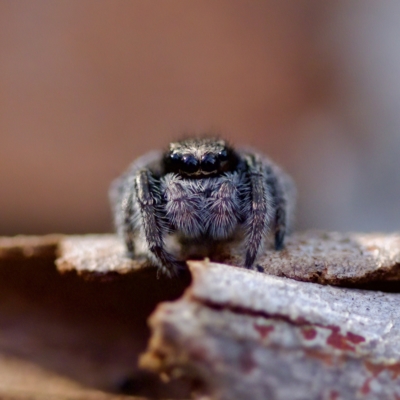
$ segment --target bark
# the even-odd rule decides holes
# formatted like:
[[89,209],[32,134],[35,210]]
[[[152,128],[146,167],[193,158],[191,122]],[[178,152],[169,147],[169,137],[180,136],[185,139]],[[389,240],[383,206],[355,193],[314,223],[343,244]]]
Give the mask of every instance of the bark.
[[[188,280],[166,282],[156,279],[156,270],[149,268],[123,275],[112,272],[94,271],[82,278],[75,270],[60,272],[56,269],[55,262],[57,255],[62,253],[62,244],[70,237],[52,236],[0,238],[0,399],[86,399],[113,400],[125,398],[183,398],[188,391],[184,383],[165,384],[154,374],[138,369],[137,359],[146,348],[150,332],[145,321],[159,302],[177,299],[188,284]],[[99,257],[103,259],[103,264],[107,270],[108,261],[100,250]],[[79,238],[95,252],[96,246],[92,247],[92,243]],[[88,265],[89,260],[81,259],[83,264]]]
[[[209,261],[192,261],[188,263],[191,274],[175,279],[157,278],[156,271],[145,258],[131,259],[125,257],[123,244],[113,235],[61,236],[0,238],[0,370],[3,378],[0,390],[2,398],[44,398],[52,396],[63,398],[124,398],[122,392],[150,397],[188,398],[190,390],[195,398],[236,399],[400,399],[400,315],[397,309],[400,293],[399,264],[400,234],[344,234],[324,232],[306,232],[292,235],[282,253],[267,249],[260,258],[257,272]],[[219,253],[218,261],[233,265],[241,265],[242,250],[232,248]],[[168,385],[160,381],[157,376],[172,380]],[[145,324],[150,315],[150,332]]]
[[[288,277],[298,280],[345,286],[361,286],[365,284],[384,282],[398,282],[400,278],[400,234],[371,234],[311,231],[296,233],[287,239],[285,249],[279,252],[268,247],[258,259],[258,269],[270,275]],[[57,261],[58,268],[63,271],[74,270],[81,274],[102,273],[108,273],[112,272],[123,273],[135,271],[148,264],[144,257],[132,260],[124,256],[124,246],[115,235],[87,235],[67,237],[60,242],[60,252],[61,256]],[[242,249],[235,247],[227,248],[219,255],[217,261],[232,265],[243,265]]]
[[214,399],[358,399],[400,399],[400,331],[399,294],[333,287],[275,277],[219,264],[191,261],[190,268],[194,278],[192,284],[179,301],[160,305],[150,319],[153,333],[148,352],[141,359],[142,366],[174,376],[190,376],[202,383],[198,390],[198,396],[207,394]]

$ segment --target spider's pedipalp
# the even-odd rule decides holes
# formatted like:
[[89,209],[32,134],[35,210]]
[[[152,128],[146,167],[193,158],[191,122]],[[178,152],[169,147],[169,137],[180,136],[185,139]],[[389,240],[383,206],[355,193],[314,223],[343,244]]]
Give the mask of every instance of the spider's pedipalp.
[[201,215],[203,204],[201,197],[196,192],[194,187],[181,179],[177,174],[167,174],[162,181],[162,188],[165,198],[165,211],[166,217],[173,231],[179,231],[183,236],[190,237],[197,237],[204,233],[204,226],[202,223]]
[[206,203],[205,207],[207,211],[208,218],[205,222],[205,226],[209,236],[217,240],[227,239],[233,235],[234,231],[238,224],[240,217],[240,208],[241,208],[239,187],[242,185],[241,178],[238,173],[226,173],[218,182],[215,188],[210,188],[210,195]]

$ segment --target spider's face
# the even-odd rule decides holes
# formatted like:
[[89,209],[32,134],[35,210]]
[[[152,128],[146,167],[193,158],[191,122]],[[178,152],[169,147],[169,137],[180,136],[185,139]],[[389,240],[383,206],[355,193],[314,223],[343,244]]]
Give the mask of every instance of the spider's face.
[[179,142],[171,143],[169,151],[166,154],[164,160],[166,172],[172,172],[191,177],[203,177],[213,175],[217,175],[234,169],[237,162],[237,157],[233,150],[222,140],[204,138],[202,139],[196,139],[184,140]]

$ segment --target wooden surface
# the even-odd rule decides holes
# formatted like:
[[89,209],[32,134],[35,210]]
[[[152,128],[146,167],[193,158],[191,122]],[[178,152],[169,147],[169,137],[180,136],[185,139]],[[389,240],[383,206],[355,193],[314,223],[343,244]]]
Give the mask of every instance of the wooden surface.
[[[397,399],[400,395],[400,311],[399,250],[400,234],[344,234],[325,232],[302,232],[291,237],[285,250],[279,253],[267,249],[260,259],[258,272],[212,262],[193,261],[188,263],[191,272],[178,279],[157,279],[156,270],[143,258],[131,260],[124,256],[124,247],[114,235],[61,236],[0,238],[0,396],[11,399],[82,398],[117,399],[135,396],[166,398],[261,399]],[[242,252],[231,250],[223,261],[240,266]],[[150,331],[146,322],[150,315]]]
[[[258,269],[270,275],[289,277],[299,280],[346,286],[363,284],[380,281],[400,281],[400,234],[377,234],[345,233],[314,231],[296,233],[287,238],[285,250],[278,252],[266,246],[265,250],[258,260]],[[66,236],[60,243],[60,257],[57,261],[57,266],[61,271],[74,270],[81,274],[118,272],[123,273],[137,270],[148,264],[144,257],[133,260],[126,257],[124,251],[124,246],[115,235]],[[216,261],[238,266],[243,264],[243,253],[240,248],[231,248],[227,247],[223,253]]]
[[333,287],[271,276],[218,264],[191,261],[190,266],[193,277],[192,285],[178,302],[161,304],[151,318],[151,325],[153,333],[148,352],[142,358],[142,366],[174,376],[194,376],[203,384],[198,391],[219,399],[277,399],[281,400],[314,399],[397,399],[400,395],[400,313],[398,309],[400,294]]
[[0,239],[0,398],[25,399],[119,399],[131,395],[137,398],[185,398],[188,390],[184,383],[166,385],[154,374],[138,369],[137,360],[146,347],[150,333],[146,321],[158,303],[165,300],[173,300],[180,296],[188,283],[188,279],[164,282],[156,279],[156,271],[150,268],[122,275],[110,272],[105,274],[93,272],[90,280],[80,276],[74,271],[60,273],[54,264],[63,239],[62,236],[20,237]]

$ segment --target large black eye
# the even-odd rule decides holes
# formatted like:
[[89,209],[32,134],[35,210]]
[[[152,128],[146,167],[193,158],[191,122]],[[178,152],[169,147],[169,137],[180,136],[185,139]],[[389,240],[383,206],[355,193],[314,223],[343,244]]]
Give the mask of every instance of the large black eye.
[[169,158],[170,158],[171,163],[175,164],[181,161],[181,155],[176,153],[171,153]]
[[218,164],[216,159],[214,155],[210,154],[205,154],[202,158],[201,163],[201,167],[202,171],[211,173],[212,172],[216,171],[218,168]]
[[190,173],[194,173],[198,171],[198,160],[192,155],[185,155],[182,157],[182,161],[183,163],[181,168],[185,171],[183,172]]
[[177,172],[181,168],[182,162],[182,158],[181,154],[177,153],[170,153],[166,160],[168,167],[171,171],[175,171]]
[[228,153],[226,149],[221,150],[218,154],[218,159],[222,162],[223,162],[228,160]]

